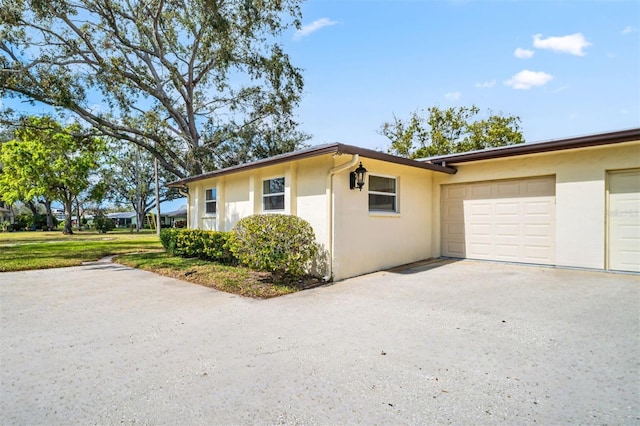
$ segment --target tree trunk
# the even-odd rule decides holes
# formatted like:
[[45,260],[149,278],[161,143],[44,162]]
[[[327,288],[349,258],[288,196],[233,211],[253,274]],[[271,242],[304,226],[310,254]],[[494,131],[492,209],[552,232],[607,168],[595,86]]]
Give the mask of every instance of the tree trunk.
[[72,198],[69,197],[67,200],[64,200],[65,220],[64,228],[63,230],[63,234],[65,234],[69,235],[73,234],[72,225],[72,209],[73,207]]
[[35,216],[39,213],[37,208],[37,204],[32,200],[25,202],[25,204],[29,209],[32,213],[33,216]]
[[80,204],[76,196],[75,201],[76,205],[77,223],[77,227],[78,231],[81,231],[81,225],[82,227],[80,212]]
[[141,232],[139,231],[144,228],[145,218],[146,215],[144,209],[139,207],[137,213],[137,232]]
[[46,216],[47,230],[50,231],[54,228],[53,218],[51,206],[51,200],[47,199],[45,199],[43,203],[45,207],[46,212]]

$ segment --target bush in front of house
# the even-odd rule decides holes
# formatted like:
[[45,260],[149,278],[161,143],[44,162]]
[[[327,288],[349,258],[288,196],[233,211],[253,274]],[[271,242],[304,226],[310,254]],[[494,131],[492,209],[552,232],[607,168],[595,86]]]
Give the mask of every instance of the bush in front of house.
[[164,248],[172,254],[176,254],[175,252],[176,236],[179,231],[178,229],[170,228],[162,229],[160,233],[160,241]]
[[115,225],[114,220],[103,215],[98,215],[94,218],[93,222],[95,229],[101,233],[106,233],[114,229]]
[[160,239],[164,248],[174,255],[185,257],[196,257],[201,259],[214,261],[227,264],[235,263],[235,258],[227,247],[227,243],[231,232],[207,231],[195,229],[181,229],[169,228],[161,230]]
[[296,216],[275,214],[249,216],[240,220],[232,230],[228,245],[234,256],[243,264],[253,269],[268,271],[287,275],[300,276],[305,274],[312,258],[316,255],[318,250],[313,229],[307,221]]

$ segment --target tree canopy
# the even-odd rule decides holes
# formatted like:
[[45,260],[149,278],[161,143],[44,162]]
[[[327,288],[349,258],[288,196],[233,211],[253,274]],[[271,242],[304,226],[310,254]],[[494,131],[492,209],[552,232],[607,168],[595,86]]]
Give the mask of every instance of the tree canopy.
[[[155,183],[154,160],[151,154],[138,146],[130,144],[123,146],[118,145],[112,142],[100,173],[105,191],[105,198],[119,205],[124,204],[131,206],[136,213],[138,231],[144,224],[145,217],[155,204]],[[176,189],[167,187],[166,183],[172,180],[173,176],[163,170],[159,170],[159,201],[161,202],[173,200],[182,196]]]
[[3,164],[3,171],[0,175],[0,191],[7,202],[12,203],[19,200],[27,202],[35,198],[42,197],[47,200],[60,200],[65,208],[65,222],[64,233],[71,233],[72,203],[79,194],[88,189],[91,170],[95,169],[104,146],[101,141],[85,134],[79,125],[75,124],[65,127],[48,117],[28,117],[15,132],[15,139],[3,144],[0,153],[0,160]]
[[520,118],[516,116],[495,115],[490,113],[488,117],[483,119],[477,118],[481,109],[474,105],[470,107],[453,107],[446,109],[441,109],[436,106],[427,108],[425,117],[419,112],[413,112],[407,121],[394,116],[392,122],[384,122],[378,133],[388,138],[391,142],[388,152],[395,155],[411,158],[420,158],[457,153],[515,144],[523,143],[524,139],[520,129]]
[[[292,112],[299,102],[303,81],[300,70],[293,66],[277,40],[287,28],[300,26],[300,0],[77,0],[0,0],[0,94],[42,103],[72,113],[105,136],[135,143],[152,153],[165,169],[181,177],[217,168],[226,160],[220,148],[231,141],[252,142],[243,138],[248,129],[264,128],[287,135],[296,128]],[[280,138],[284,148],[291,139]]]

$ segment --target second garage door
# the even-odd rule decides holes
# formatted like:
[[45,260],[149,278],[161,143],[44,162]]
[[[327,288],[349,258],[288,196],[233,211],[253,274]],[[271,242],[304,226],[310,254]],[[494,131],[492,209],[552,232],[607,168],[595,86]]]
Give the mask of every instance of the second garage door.
[[442,186],[442,256],[452,257],[543,264],[554,264],[555,258],[555,176],[545,176],[532,178],[492,181],[447,185]]

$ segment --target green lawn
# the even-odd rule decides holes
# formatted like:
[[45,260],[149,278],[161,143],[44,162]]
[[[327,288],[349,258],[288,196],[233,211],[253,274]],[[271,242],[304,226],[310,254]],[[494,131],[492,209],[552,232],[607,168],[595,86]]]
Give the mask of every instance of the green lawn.
[[8,232],[0,233],[0,272],[75,266],[80,265],[84,262],[96,260],[109,255],[129,253],[153,250],[163,250],[156,233],[147,232],[138,234],[130,234],[128,230],[103,234],[92,231],[77,232],[72,235],[65,235],[60,232]]
[[223,291],[249,297],[260,298],[269,298],[291,293],[318,284],[318,280],[310,277],[302,280],[293,280],[266,272],[258,272],[239,266],[223,265],[196,259],[188,259],[172,256],[164,251],[156,234],[152,231],[144,231],[139,234],[131,233],[127,230],[115,230],[106,234],[101,234],[94,231],[84,231],[69,235],[64,235],[60,232],[8,232],[0,233],[0,272],[54,268],[80,265],[84,262],[97,260],[110,255],[117,255],[116,261],[129,266],[153,272],[162,275],[210,287]]

